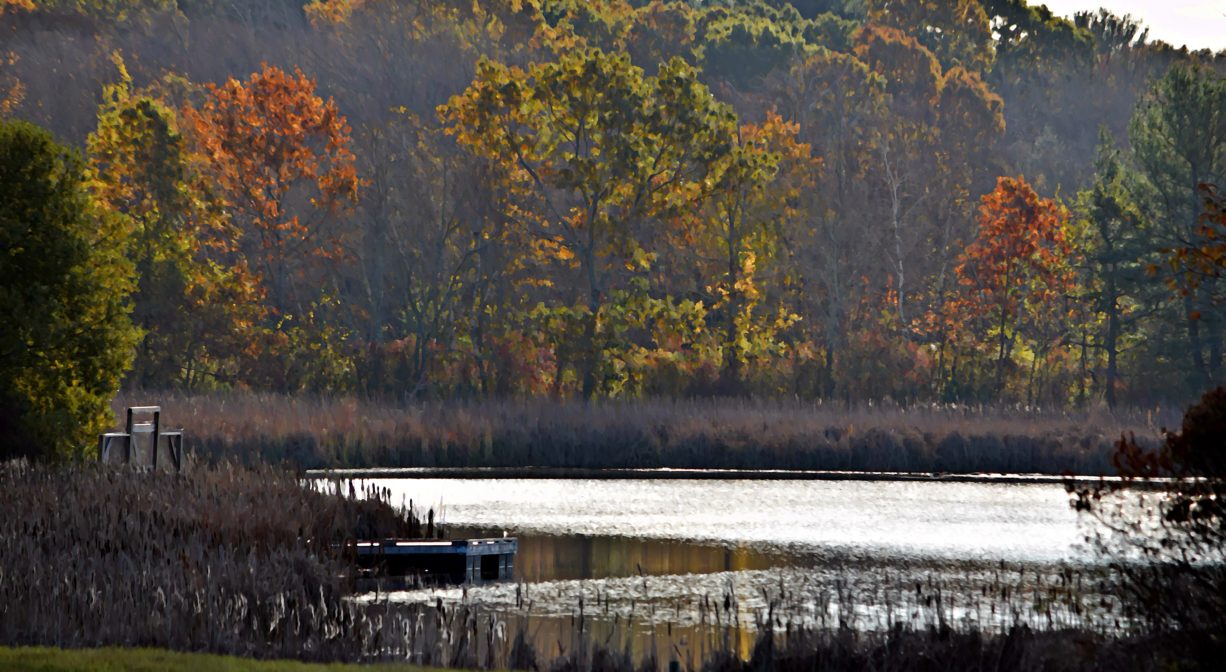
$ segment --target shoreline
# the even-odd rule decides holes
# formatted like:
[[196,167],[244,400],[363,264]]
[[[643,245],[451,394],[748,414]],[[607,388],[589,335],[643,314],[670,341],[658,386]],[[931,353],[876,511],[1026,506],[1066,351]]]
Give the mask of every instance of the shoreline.
[[[761,480],[784,481],[864,481],[974,483],[1013,485],[1028,484],[1095,484],[1101,481],[1120,482],[1119,476],[1057,475],[1043,474],[949,473],[813,470],[664,468],[578,468],[529,466],[525,467],[409,467],[308,469],[303,472],[304,477],[312,479],[351,478],[365,479],[386,478],[410,479],[533,480],[575,479],[594,480]],[[1135,484],[1158,484],[1158,481],[1134,481]]]

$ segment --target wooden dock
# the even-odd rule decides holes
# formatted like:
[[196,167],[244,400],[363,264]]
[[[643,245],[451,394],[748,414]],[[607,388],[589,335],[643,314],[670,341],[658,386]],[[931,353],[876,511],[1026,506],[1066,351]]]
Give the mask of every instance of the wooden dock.
[[390,539],[378,541],[357,541],[349,549],[357,565],[359,584],[373,582],[409,585],[469,584],[509,580],[513,579],[514,557],[517,550],[517,541],[514,537],[500,538],[445,540],[415,539]]

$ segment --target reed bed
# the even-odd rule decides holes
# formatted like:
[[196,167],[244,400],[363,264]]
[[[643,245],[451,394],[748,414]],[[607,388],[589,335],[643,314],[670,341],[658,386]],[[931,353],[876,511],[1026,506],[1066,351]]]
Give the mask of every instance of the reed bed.
[[530,632],[533,645],[554,656],[592,648],[596,644],[629,652],[629,659],[674,656],[691,668],[733,649],[748,657],[748,642],[765,633],[779,634],[781,644],[790,635],[844,631],[881,635],[899,632],[974,632],[984,637],[1002,637],[1020,629],[1044,633],[1073,633],[1106,641],[1138,634],[1136,623],[1123,615],[1118,600],[1105,591],[1103,568],[972,566],[958,568],[873,568],[870,572],[843,566],[742,571],[686,576],[650,576],[588,581],[558,581],[539,584],[481,586],[463,592],[457,589],[414,591],[393,596],[403,602],[441,602],[451,608],[469,607],[496,614],[516,632]]
[[399,403],[343,398],[296,397],[249,393],[192,396],[130,393],[116,401],[116,408],[157,397],[167,416],[186,428],[189,442],[205,459],[233,458],[251,461],[289,462],[299,468],[434,467],[688,468],[775,469],[973,473],[1111,474],[1112,442],[1130,431],[1142,441],[1158,440],[1160,428],[1179,419],[1161,410],[1051,412],[1033,409],[948,406],[845,406],[780,400],[657,400],[593,402],[526,400]]
[[[718,597],[704,595],[693,599],[701,622],[678,626],[677,614],[664,605],[653,605],[637,616],[610,612],[607,598],[597,594],[577,599],[569,616],[535,617],[527,607],[500,616],[515,634],[504,664],[511,669],[628,671],[673,668],[719,672],[750,670],[1017,670],[1215,670],[1223,652],[1221,643],[1202,637],[1183,637],[1125,630],[1077,613],[1085,596],[1076,595],[1072,577],[1051,583],[1038,579],[1022,581],[1030,595],[1015,597],[1010,590],[1019,586],[1015,577],[999,576],[996,592],[976,597],[928,581],[909,598],[892,587],[879,586],[878,593],[894,593],[914,611],[902,619],[895,619],[858,589],[836,582],[821,595],[800,595],[782,583],[773,594],[763,594],[764,606],[747,610],[731,590]],[[970,618],[961,602],[1013,612],[997,622]],[[1048,599],[1061,601],[1062,606],[1041,602]],[[532,601],[525,593],[522,604]]]
[[397,510],[373,491],[357,500],[335,485],[330,493],[303,487],[291,473],[271,468],[250,469],[229,464],[198,469],[185,476],[88,465],[56,468],[9,463],[0,467],[0,610],[0,644],[71,647],[137,646],[267,657],[289,657],[313,660],[358,660],[381,655],[392,632],[408,638],[423,610],[412,606],[392,611],[351,604],[342,575],[347,568],[342,542],[358,536],[408,536],[421,529],[418,521],[405,510]]

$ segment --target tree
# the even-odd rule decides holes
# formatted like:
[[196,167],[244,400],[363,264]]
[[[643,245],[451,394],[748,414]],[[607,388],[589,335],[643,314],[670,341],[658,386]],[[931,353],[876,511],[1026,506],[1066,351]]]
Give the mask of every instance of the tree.
[[1132,107],[1132,101],[1118,100],[1119,81],[1111,73],[1094,69],[1092,40],[1088,31],[1076,27],[1071,21],[1053,14],[1047,7],[1023,0],[989,0],[985,5],[996,38],[994,65],[988,77],[996,91],[1006,99],[1007,135],[1003,149],[1007,154],[1004,163],[1016,172],[1025,172],[1036,187],[1048,190],[1081,188],[1091,170],[1095,124],[1084,123],[1088,117],[1119,131],[1120,109]]
[[0,435],[7,437],[0,448],[0,458],[24,456],[46,459],[80,458],[95,444],[96,435],[111,423],[109,403],[130,363],[138,334],[130,322],[128,300],[133,287],[133,266],[123,257],[122,232],[116,220],[94,205],[84,182],[84,167],[78,155],[55,142],[48,132],[24,122],[0,122],[0,254]]
[[315,83],[296,68],[292,74],[267,64],[244,83],[232,78],[220,86],[208,85],[206,99],[198,109],[186,108],[183,115],[200,149],[209,160],[214,179],[223,190],[227,202],[242,227],[242,250],[268,291],[274,312],[303,312],[309,303],[308,282],[318,282],[311,274],[313,263],[337,260],[343,251],[335,232],[328,229],[327,217],[356,200],[359,183],[350,146],[350,128],[334,102],[315,95]]
[[1070,214],[1059,202],[1042,198],[1021,178],[1000,177],[995,190],[981,198],[978,235],[961,255],[956,271],[961,290],[956,306],[947,313],[965,319],[984,321],[984,328],[971,331],[991,335],[996,341],[995,387],[997,396],[1004,391],[1006,370],[1019,337],[1048,338],[1046,320],[1058,320],[1075,279],[1069,262],[1073,250],[1064,230]]
[[268,298],[268,319],[258,368],[248,371],[252,383],[283,389],[299,389],[308,381],[340,381],[348,364],[338,360],[343,330],[328,322],[339,318],[331,265],[344,257],[344,245],[336,225],[339,212],[356,202],[359,182],[350,145],[350,128],[334,101],[316,96],[314,82],[297,69],[292,74],[267,64],[244,83],[232,78],[220,86],[209,85],[202,105],[183,109],[184,124],[196,144],[194,149],[206,157],[210,177],[218,185],[239,232],[239,250]]
[[813,155],[822,161],[813,171],[816,188],[803,195],[803,216],[799,217],[784,235],[803,290],[804,311],[813,318],[810,327],[819,329],[824,348],[825,371],[821,385],[823,394],[834,394],[834,371],[839,350],[844,346],[849,312],[859,302],[855,294],[862,286],[858,279],[876,273],[868,268],[876,261],[859,252],[871,246],[872,221],[864,206],[876,197],[867,177],[879,145],[886,102],[885,80],[852,54],[821,50],[793,66],[782,94],[787,97],[787,117],[798,124],[798,139],[811,147]]
[[[458,357],[458,344],[466,334],[463,325],[499,308],[493,301],[473,301],[484,289],[483,257],[489,248],[499,244],[486,210],[492,197],[483,190],[495,187],[498,179],[481,171],[484,162],[461,149],[437,126],[407,113],[383,127],[367,129],[358,141],[368,149],[360,155],[368,184],[362,207],[363,240],[354,253],[367,297],[367,341],[375,347],[387,340],[398,340],[407,364],[397,385],[415,395],[423,392],[432,381],[438,387],[449,381],[430,380],[446,360]],[[496,273],[507,269],[489,269]]]
[[666,0],[652,0],[636,10],[626,40],[625,48],[630,53],[632,61],[650,74],[661,64],[666,63],[674,57],[691,57],[696,37],[696,11],[687,3],[670,2]]
[[6,118],[13,114],[24,98],[24,86],[20,79],[12,71],[19,58],[12,52],[0,52],[0,119]]
[[1148,222],[1134,195],[1138,188],[1135,175],[1127,168],[1105,128],[1100,134],[1100,145],[1096,166],[1096,178],[1092,188],[1079,194],[1079,210],[1088,221],[1092,244],[1086,255],[1088,276],[1083,283],[1089,291],[1088,297],[1095,311],[1106,320],[1099,343],[1106,360],[1103,385],[1106,403],[1113,409],[1117,404],[1117,393],[1121,380],[1119,357],[1125,339],[1136,326],[1138,303],[1137,291],[1144,281],[1144,259],[1150,251],[1145,249]]
[[479,64],[474,83],[440,110],[450,131],[462,145],[507,167],[515,175],[521,200],[516,219],[538,242],[537,251],[578,273],[585,311],[582,344],[582,393],[590,399],[597,391],[603,360],[599,339],[602,310],[618,276],[649,261],[643,253],[651,229],[697,203],[706,195],[711,171],[729,151],[736,118],[726,106],[716,103],[691,66],[677,58],[661,67],[657,76],[648,77],[624,55],[609,55],[595,48],[566,54],[554,62],[533,65],[527,70],[486,60]]
[[909,32],[935,54],[946,69],[958,66],[980,73],[985,72],[991,65],[993,58],[992,29],[982,3],[978,0],[869,0],[868,5],[868,17],[872,22]]
[[[938,133],[937,114],[943,81],[940,66],[933,54],[911,37],[896,29],[869,24],[859,33],[855,55],[885,80],[888,118],[883,120],[873,173],[879,175],[884,194],[885,215],[891,243],[884,246],[885,256],[890,260],[898,322],[907,325],[907,301],[911,290],[908,259],[926,234],[920,220],[929,201],[939,198],[937,189],[931,187],[943,172],[931,169],[940,156],[937,150]],[[943,193],[957,193],[950,189]]]
[[7,11],[18,11],[16,10],[32,11],[36,9],[34,0],[0,0],[0,15],[2,15]]
[[[1203,184],[1226,185],[1226,78],[1206,66],[1180,63],[1174,66],[1154,85],[1132,120],[1130,134],[1137,162],[1156,194],[1151,206],[1157,214],[1155,231],[1157,245],[1172,252],[1198,247],[1204,209]],[[1200,381],[1200,388],[1212,385],[1221,378],[1223,364],[1226,360],[1226,318],[1217,305],[1226,289],[1219,277],[1196,284],[1176,266],[1164,277],[1177,293],[1182,314],[1175,318],[1183,323],[1186,353],[1190,360],[1190,374]]]
[[138,278],[132,317],[143,333],[130,380],[139,387],[158,388],[179,385],[190,388],[231,380],[235,372],[233,357],[245,348],[251,325],[259,318],[261,307],[254,280],[242,259],[236,256],[235,231],[221,203],[200,171],[202,158],[192,152],[179,130],[178,114],[152,91],[133,91],[131,79],[121,58],[115,55],[120,81],[105,87],[96,130],[86,140],[92,190],[99,204],[120,218],[125,255],[135,263]]
[[762,298],[754,277],[756,268],[776,257],[780,237],[788,221],[795,218],[801,191],[812,187],[811,178],[815,165],[808,146],[797,141],[798,126],[771,112],[761,124],[745,124],[737,133],[736,142],[707,205],[706,226],[713,237],[717,255],[723,263],[722,277],[714,288],[719,297],[714,306],[723,319],[723,377],[731,390],[740,389],[741,369],[756,333],[770,340],[769,329],[760,327],[755,311]]
[[1204,197],[1204,211],[1194,244],[1177,251],[1179,263],[1194,275],[1194,281],[1198,282],[1202,279],[1219,279],[1226,271],[1226,193],[1216,185],[1206,184],[1200,186]]
[[787,67],[791,61],[805,54],[807,47],[804,31],[806,23],[795,9],[785,4],[781,7],[772,7],[763,3],[737,3],[726,6],[713,6],[702,13],[697,22],[697,41],[701,48],[701,63],[704,76],[732,83],[738,92],[760,88],[770,72]]

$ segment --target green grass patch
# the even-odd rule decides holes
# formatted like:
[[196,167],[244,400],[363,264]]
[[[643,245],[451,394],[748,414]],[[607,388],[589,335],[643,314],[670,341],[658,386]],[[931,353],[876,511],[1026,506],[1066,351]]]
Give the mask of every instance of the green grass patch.
[[412,672],[431,669],[405,664],[322,664],[280,660],[258,660],[213,654],[185,653],[156,649],[107,648],[93,649],[65,649],[38,647],[9,648],[0,646],[0,668],[12,672],[62,672],[79,671],[102,672],[171,672],[180,670],[198,672]]

